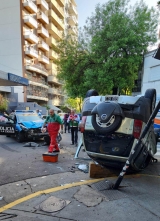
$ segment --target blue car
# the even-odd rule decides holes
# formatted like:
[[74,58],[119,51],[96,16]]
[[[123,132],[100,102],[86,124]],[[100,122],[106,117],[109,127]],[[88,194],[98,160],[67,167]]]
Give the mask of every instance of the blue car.
[[17,141],[20,142],[22,142],[28,139],[32,139],[34,140],[42,138],[49,137],[48,132],[42,133],[41,130],[44,120],[40,118],[36,112],[32,111],[20,110],[15,110],[17,111],[13,112],[8,116],[4,115],[3,118],[0,119],[0,135],[15,136]]

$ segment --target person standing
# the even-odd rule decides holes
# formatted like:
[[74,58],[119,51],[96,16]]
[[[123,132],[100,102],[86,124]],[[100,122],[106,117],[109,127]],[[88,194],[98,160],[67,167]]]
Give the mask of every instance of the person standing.
[[78,126],[80,119],[78,114],[77,113],[76,115],[74,110],[72,110],[70,115],[69,116],[69,117],[67,121],[69,123],[71,131],[71,138],[72,144],[70,145],[74,145],[74,143],[76,147],[78,143]]
[[65,114],[64,117],[63,122],[64,120],[64,131],[66,134],[66,132],[68,128],[68,133],[70,133],[70,126],[68,120],[70,113],[69,112]]
[[56,138],[57,138],[58,133],[60,129],[61,126],[61,133],[63,133],[63,122],[60,117],[59,115],[55,114],[53,109],[50,109],[49,112],[49,117],[48,115],[42,127],[42,132],[45,131],[45,126],[47,125],[48,132],[50,137],[50,144],[48,148],[48,152],[50,153],[55,152],[60,152],[57,142]]
[[42,115],[41,111],[37,109],[36,111],[39,117],[43,116]]

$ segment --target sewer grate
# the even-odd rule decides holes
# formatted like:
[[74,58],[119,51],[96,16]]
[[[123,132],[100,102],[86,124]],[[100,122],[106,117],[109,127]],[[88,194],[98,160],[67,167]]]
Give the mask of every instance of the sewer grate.
[[102,180],[104,181],[97,182],[92,184],[91,187],[94,189],[99,191],[108,190],[112,189],[112,188],[114,184],[111,182],[107,180]]
[[[115,184],[108,180],[104,180],[99,182],[98,182],[91,185],[92,188],[100,192],[110,201],[110,200],[114,200],[126,197],[128,196],[123,192],[119,190],[114,190],[112,189],[114,185]],[[126,186],[120,186],[121,189],[125,188],[123,187],[128,187],[128,184],[126,183],[123,184]]]
[[129,197],[123,193],[122,192],[118,190],[112,190],[114,189],[110,190],[106,190],[100,191],[106,198],[107,199],[110,201],[119,199]]
[[8,220],[8,219],[17,217],[18,216],[14,214],[0,213],[0,220]]

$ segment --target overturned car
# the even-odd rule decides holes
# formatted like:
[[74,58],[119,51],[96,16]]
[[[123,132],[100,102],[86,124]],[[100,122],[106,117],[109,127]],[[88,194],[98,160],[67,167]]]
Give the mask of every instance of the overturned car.
[[[95,161],[104,166],[109,166],[113,167],[122,168],[134,149],[137,143],[140,138],[143,131],[155,107],[156,101],[156,89],[147,89],[144,96],[127,96],[123,95],[119,96],[118,95],[100,96],[98,94],[94,89],[87,91],[86,97],[83,103],[82,112],[82,122],[80,126],[81,128],[83,143],[85,149],[88,155]],[[154,131],[153,122],[151,119],[149,126],[145,132],[142,141],[143,145],[135,158],[130,163],[130,168],[135,171],[143,170],[149,164],[157,150],[157,137]]]

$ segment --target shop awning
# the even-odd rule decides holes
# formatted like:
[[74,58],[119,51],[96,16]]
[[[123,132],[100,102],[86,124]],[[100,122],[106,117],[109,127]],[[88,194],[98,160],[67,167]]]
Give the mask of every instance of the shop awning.
[[29,80],[23,77],[21,77],[17,75],[11,73],[3,72],[5,71],[0,71],[0,86],[28,86],[29,84]]

